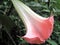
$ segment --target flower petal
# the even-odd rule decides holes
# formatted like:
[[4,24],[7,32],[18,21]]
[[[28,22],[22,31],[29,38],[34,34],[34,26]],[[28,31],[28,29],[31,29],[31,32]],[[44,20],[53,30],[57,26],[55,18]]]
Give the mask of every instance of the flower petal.
[[35,44],[40,44],[46,41],[50,36],[53,30],[54,18],[55,17],[51,16],[47,18],[40,16],[33,11],[27,6],[21,2],[17,0],[12,0],[13,3],[15,8],[17,11],[19,15],[22,19],[27,29],[26,34],[26,35],[21,38],[24,38],[28,43]]
[[[50,36],[53,30],[53,25],[52,24],[54,23],[51,24],[50,20],[51,21],[50,19],[53,19],[52,16],[46,20],[39,21],[37,20],[31,19],[33,20],[29,22],[32,23],[27,27],[27,31],[25,36],[22,37],[28,42],[32,44],[33,44],[33,40],[35,45],[36,44],[37,44],[45,42],[45,40],[47,40]],[[36,40],[36,41],[35,42],[35,40]]]

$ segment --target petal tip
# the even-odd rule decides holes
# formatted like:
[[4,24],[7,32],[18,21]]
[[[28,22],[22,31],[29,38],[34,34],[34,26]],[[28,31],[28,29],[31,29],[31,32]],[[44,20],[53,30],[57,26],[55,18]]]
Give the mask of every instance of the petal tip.
[[23,36],[22,38],[27,42],[31,44],[41,44],[45,42],[45,41],[46,40],[42,41],[37,37],[31,38]]

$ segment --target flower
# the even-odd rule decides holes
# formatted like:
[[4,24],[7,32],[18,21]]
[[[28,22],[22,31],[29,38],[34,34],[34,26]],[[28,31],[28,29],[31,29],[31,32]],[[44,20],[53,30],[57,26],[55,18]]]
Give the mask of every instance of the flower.
[[25,35],[21,38],[24,38],[28,43],[35,44],[40,44],[45,42],[50,36],[52,34],[54,21],[54,18],[51,14],[51,16],[47,18],[40,16],[33,11],[27,6],[21,2],[17,0],[12,0],[13,4],[19,15],[23,21],[27,30],[26,31],[26,35]]

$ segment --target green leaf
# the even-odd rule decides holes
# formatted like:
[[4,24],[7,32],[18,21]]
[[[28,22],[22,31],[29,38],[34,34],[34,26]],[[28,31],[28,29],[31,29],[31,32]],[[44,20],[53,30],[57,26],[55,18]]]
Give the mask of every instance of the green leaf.
[[47,40],[48,43],[52,45],[58,45],[55,41],[51,40]]
[[41,11],[46,12],[50,12],[50,10],[44,9]]

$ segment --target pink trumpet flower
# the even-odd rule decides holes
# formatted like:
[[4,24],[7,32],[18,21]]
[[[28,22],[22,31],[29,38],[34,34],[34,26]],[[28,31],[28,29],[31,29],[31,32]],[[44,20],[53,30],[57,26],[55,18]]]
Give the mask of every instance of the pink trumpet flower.
[[23,21],[27,30],[26,31],[26,36],[25,34],[22,38],[26,40],[28,43],[35,44],[40,44],[45,42],[50,36],[52,34],[54,21],[54,18],[51,14],[51,16],[47,18],[40,16],[30,9],[29,7],[18,0],[12,0],[12,2],[19,15]]

